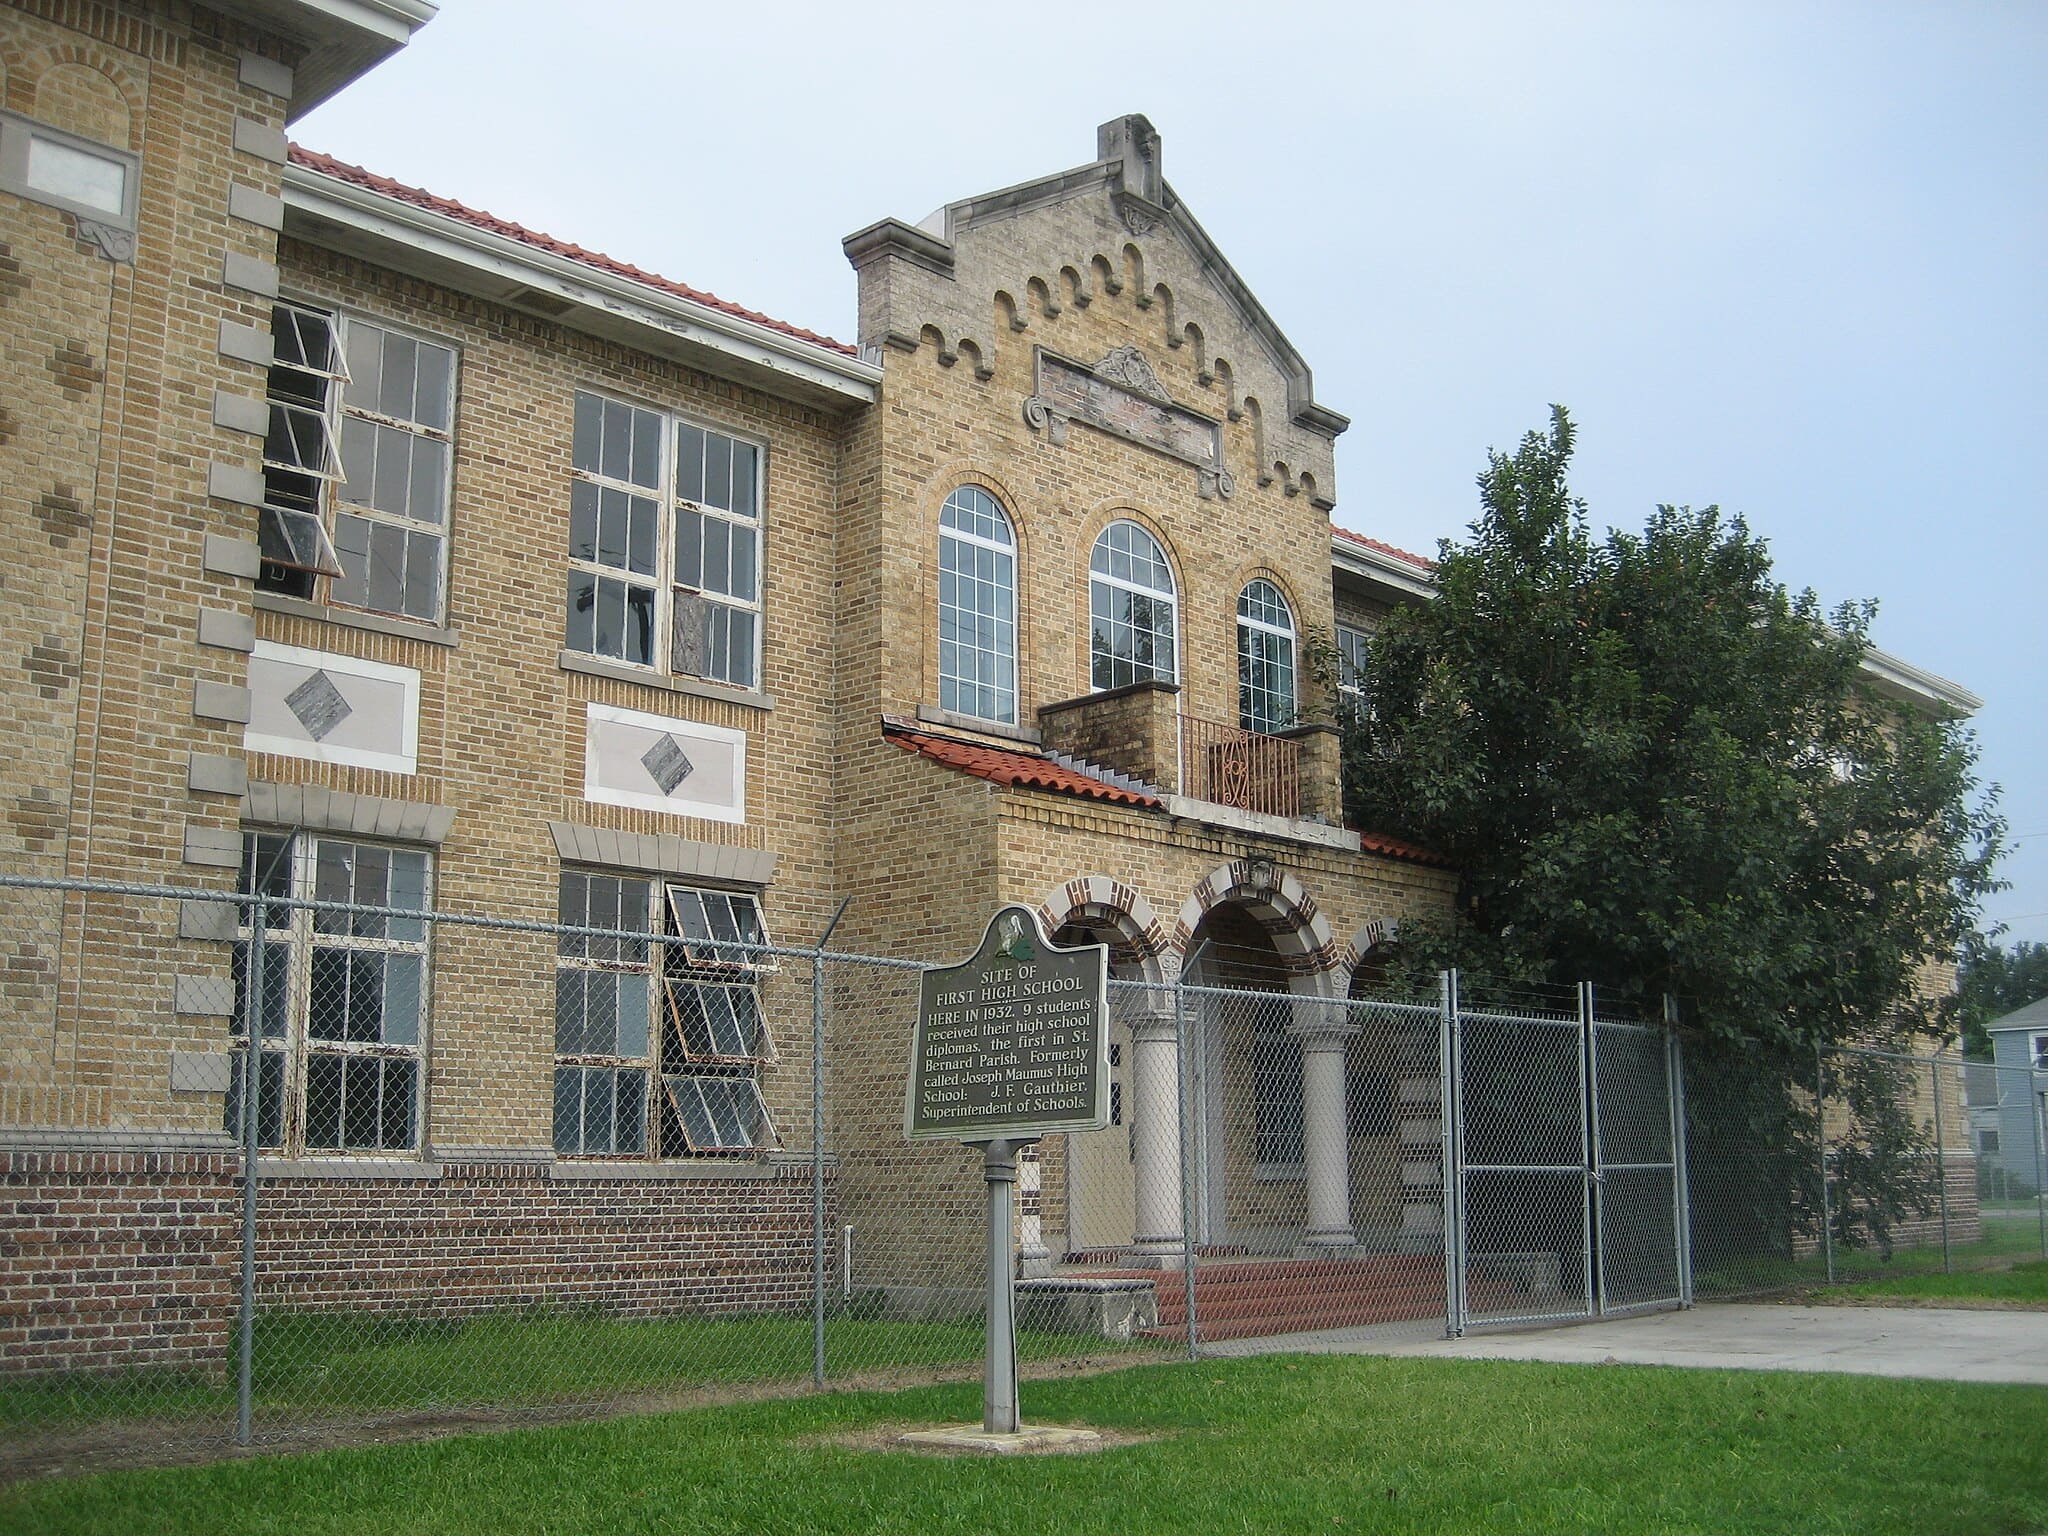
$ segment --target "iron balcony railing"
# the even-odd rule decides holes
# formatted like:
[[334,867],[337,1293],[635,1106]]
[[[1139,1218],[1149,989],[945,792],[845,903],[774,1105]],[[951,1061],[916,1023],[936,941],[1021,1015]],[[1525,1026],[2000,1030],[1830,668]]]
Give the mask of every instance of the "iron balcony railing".
[[1298,742],[1184,714],[1181,721],[1183,792],[1190,797],[1261,814],[1297,819],[1301,812],[1300,746]]

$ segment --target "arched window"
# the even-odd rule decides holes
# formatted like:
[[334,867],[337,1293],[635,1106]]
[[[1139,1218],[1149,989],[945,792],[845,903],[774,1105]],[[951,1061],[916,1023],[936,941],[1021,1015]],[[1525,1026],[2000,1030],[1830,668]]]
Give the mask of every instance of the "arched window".
[[1295,632],[1292,614],[1282,593],[1268,580],[1255,579],[1242,590],[1238,606],[1238,639],[1240,724],[1243,729],[1270,734],[1294,725],[1296,712],[1295,671]]
[[1129,521],[1117,521],[1106,527],[1095,542],[1091,562],[1091,679],[1094,689],[1106,690],[1149,679],[1173,683],[1177,677],[1176,626],[1177,604],[1172,574],[1159,543],[1143,528]]
[[1015,537],[1002,507],[986,490],[970,484],[952,492],[941,511],[939,549],[940,708],[951,712],[1010,725],[1016,720],[1015,641]]

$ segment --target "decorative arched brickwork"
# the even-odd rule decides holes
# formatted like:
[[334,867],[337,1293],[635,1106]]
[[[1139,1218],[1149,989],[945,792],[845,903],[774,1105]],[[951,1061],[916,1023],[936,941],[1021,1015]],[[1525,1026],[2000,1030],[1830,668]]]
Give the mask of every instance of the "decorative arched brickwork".
[[1214,907],[1233,901],[1243,904],[1270,937],[1294,991],[1310,996],[1343,997],[1348,975],[1329,924],[1312,897],[1292,874],[1264,859],[1239,859],[1218,867],[1200,882],[1181,909],[1171,941],[1176,956],[1185,957],[1204,916]]
[[1047,933],[1053,933],[1069,921],[1112,927],[1120,940],[1112,949],[1112,962],[1139,968],[1145,981],[1156,983],[1164,980],[1162,959],[1170,947],[1166,930],[1143,895],[1131,887],[1103,874],[1078,875],[1047,894],[1037,906]]

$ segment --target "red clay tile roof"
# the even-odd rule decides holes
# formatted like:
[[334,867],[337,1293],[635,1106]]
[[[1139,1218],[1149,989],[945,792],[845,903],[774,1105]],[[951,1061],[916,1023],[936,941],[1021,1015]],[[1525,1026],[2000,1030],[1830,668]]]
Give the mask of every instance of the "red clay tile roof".
[[1424,847],[1375,833],[1360,831],[1362,850],[1383,856],[1443,868],[1452,868],[1450,859]]
[[[1014,787],[1043,789],[1150,809],[1164,809],[1163,800],[1098,779],[1029,751],[994,747],[921,731],[905,721],[884,716],[883,737],[900,748],[998,784]],[[1377,855],[1444,868],[1450,867],[1449,860],[1429,849],[1374,833],[1360,833],[1362,849]]]
[[1163,809],[1163,802],[1157,797],[1129,790],[1062,765],[1029,751],[990,747],[953,738],[931,735],[885,716],[883,724],[885,738],[901,748],[997,784],[1042,789],[1149,809]]
[[848,357],[857,356],[855,348],[837,340],[784,322],[613,258],[380,175],[292,143],[289,156],[293,164],[457,220],[483,230],[753,323]]
[[1333,525],[1332,532],[1345,540],[1409,564],[1425,572],[1435,572],[1436,562],[1430,558],[1407,551],[1378,540]]

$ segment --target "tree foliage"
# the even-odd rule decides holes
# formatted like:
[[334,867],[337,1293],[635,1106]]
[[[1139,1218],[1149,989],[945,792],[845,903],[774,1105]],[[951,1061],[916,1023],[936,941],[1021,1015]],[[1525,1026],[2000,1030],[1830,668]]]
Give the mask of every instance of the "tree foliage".
[[1491,454],[1469,539],[1442,547],[1434,601],[1394,613],[1374,638],[1363,703],[1346,730],[1345,797],[1353,823],[1406,836],[1445,853],[1462,873],[1457,914],[1437,926],[1403,925],[1423,959],[1525,980],[1585,980],[1651,1008],[1665,992],[1682,998],[1690,1022],[1730,1035],[1757,1035],[1788,1049],[1938,1024],[1917,987],[1925,966],[1953,957],[1990,878],[2004,824],[1974,779],[1975,743],[1959,726],[1879,698],[1862,670],[1872,604],[1822,611],[1812,592],[1790,593],[1774,577],[1766,544],[1717,509],[1659,507],[1641,532],[1590,533],[1584,505],[1567,488],[1573,424],[1555,407],[1549,431],[1529,434],[1514,454]]
[[2006,950],[1992,938],[1975,932],[1966,938],[1958,971],[1957,1019],[1965,1055],[1987,1059],[1993,1054],[1985,1026],[2033,1002],[2048,997],[2048,945],[2023,941]]

